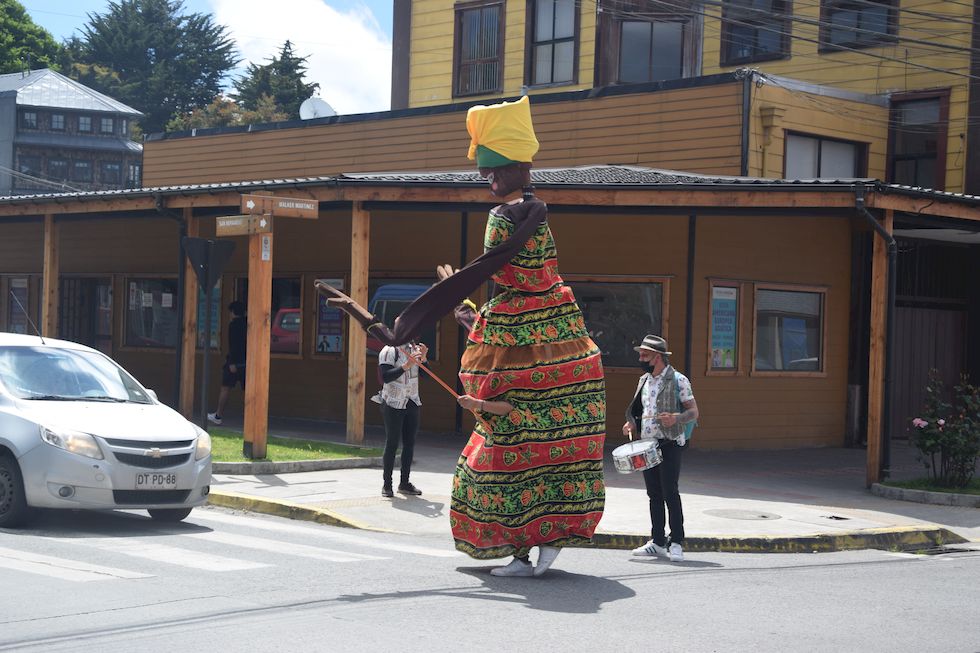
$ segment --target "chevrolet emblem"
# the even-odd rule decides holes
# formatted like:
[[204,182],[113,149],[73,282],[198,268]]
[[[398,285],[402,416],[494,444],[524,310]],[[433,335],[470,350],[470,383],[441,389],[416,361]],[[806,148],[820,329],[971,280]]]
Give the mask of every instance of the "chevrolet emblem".
[[156,458],[158,459],[163,457],[167,452],[166,450],[162,450],[159,448],[153,448],[145,451],[145,455],[149,457]]

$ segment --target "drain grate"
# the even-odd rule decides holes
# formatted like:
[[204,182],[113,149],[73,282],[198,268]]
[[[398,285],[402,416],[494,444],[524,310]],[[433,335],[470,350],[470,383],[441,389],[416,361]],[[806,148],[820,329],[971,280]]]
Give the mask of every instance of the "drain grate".
[[950,554],[969,553],[976,553],[976,551],[969,549],[944,546],[941,545],[924,549],[917,549],[912,552],[917,554],[934,556]]
[[753,511],[734,509],[712,509],[704,511],[704,514],[722,518],[741,520],[772,520],[781,519],[781,516],[776,514],[758,511]]
[[832,520],[849,520],[849,518],[837,515],[825,515],[824,518]]

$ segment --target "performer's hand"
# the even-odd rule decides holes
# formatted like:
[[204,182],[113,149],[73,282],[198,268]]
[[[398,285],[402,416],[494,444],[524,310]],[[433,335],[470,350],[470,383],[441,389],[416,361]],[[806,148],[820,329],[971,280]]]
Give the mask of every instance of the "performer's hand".
[[677,422],[678,418],[678,414],[665,412],[659,413],[658,419],[661,425],[668,428],[674,426]]
[[622,430],[623,435],[630,437],[633,435],[633,429],[632,425],[628,422],[624,423]]
[[436,272],[437,276],[440,281],[444,281],[460,270],[458,268],[454,268],[448,264],[442,264],[436,267]]
[[473,411],[481,410],[484,402],[468,394],[458,396],[458,403],[463,409]]
[[419,343],[416,349],[415,354],[418,361],[423,363],[427,361],[427,356],[428,348],[425,343]]

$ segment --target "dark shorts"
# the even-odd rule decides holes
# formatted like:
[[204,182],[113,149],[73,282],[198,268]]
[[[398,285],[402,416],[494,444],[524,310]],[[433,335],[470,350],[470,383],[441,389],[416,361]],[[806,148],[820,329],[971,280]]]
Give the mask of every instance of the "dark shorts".
[[232,372],[230,369],[230,363],[225,362],[222,368],[222,385],[228,387],[233,387],[240,382],[242,388],[245,389],[245,366],[243,365],[236,366],[236,371]]

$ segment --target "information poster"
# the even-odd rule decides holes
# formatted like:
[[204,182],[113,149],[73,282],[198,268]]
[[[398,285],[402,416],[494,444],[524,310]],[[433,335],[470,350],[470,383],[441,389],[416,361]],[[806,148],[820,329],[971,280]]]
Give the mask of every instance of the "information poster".
[[[317,325],[316,332],[315,351],[319,354],[334,354],[343,352],[343,313],[338,309],[330,307],[327,303],[326,297],[318,293]],[[344,279],[323,279],[321,280],[339,290],[344,290]]]
[[717,370],[735,370],[737,365],[738,289],[734,287],[714,286],[712,290],[711,353],[711,368]]

